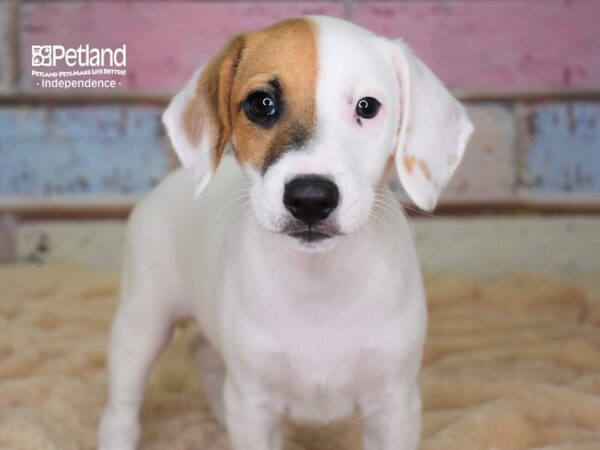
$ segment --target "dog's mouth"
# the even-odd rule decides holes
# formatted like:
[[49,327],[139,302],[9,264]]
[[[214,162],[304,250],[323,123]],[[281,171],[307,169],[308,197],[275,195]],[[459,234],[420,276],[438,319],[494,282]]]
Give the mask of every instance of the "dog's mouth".
[[324,240],[332,237],[333,235],[328,234],[317,231],[311,230],[302,231],[293,233],[289,233],[290,236],[298,239],[305,242],[315,242]]
[[283,233],[304,243],[314,243],[326,240],[332,238],[332,237],[341,235],[340,231],[335,225],[329,224],[308,225],[295,223],[292,223],[284,228]]

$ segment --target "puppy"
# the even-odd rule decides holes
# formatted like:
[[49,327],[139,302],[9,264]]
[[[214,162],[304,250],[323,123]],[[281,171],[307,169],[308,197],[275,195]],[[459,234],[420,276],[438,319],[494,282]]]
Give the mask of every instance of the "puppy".
[[113,324],[109,356],[109,396],[99,429],[100,450],[134,450],[140,432],[138,414],[147,375],[155,358],[167,343],[174,323],[188,316],[196,317],[204,336],[196,351],[204,391],[216,417],[226,425],[233,450],[281,450],[283,441],[277,426],[284,415],[301,421],[328,422],[358,412],[363,419],[364,450],[414,450],[420,435],[420,398],[417,381],[426,327],[426,306],[420,270],[407,220],[384,182],[388,170],[394,166],[403,187],[418,207],[430,211],[460,160],[473,127],[464,110],[426,66],[401,42],[379,37],[346,21],[325,17],[306,17],[282,22],[263,30],[239,35],[193,76],[168,107],[162,119],[183,167],[171,175],[137,206],[129,219],[123,272],[122,299]]

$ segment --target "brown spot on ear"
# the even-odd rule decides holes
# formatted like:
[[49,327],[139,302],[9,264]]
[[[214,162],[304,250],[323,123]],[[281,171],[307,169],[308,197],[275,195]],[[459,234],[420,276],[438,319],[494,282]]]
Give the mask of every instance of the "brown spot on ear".
[[403,164],[409,174],[412,174],[414,166],[416,161],[416,157],[413,155],[409,154],[405,154],[403,158]]
[[448,165],[452,166],[456,164],[458,161],[458,159],[456,155],[452,154],[447,154],[447,159]]
[[[315,104],[318,64],[317,28],[315,24],[309,19],[300,18],[283,21],[263,30],[250,33],[245,36],[245,45],[235,75],[229,108],[232,119],[232,141],[238,161],[249,163],[262,173],[287,150],[301,147],[312,135],[316,124],[316,109]],[[268,129],[258,126],[247,118],[240,106],[252,90],[270,90],[275,79],[280,93],[280,116]]]
[[235,36],[225,48],[209,61],[203,69],[197,83],[195,94],[189,102],[184,112],[183,121],[183,128],[190,143],[197,145],[204,136],[210,138],[211,158],[214,170],[217,166],[223,154],[225,145],[229,138],[231,130],[231,122],[229,114],[229,102],[235,69],[244,45],[244,36]]
[[420,159],[419,161],[418,159],[418,166],[420,170],[428,181],[431,181],[432,178],[430,170],[427,164],[424,160]]

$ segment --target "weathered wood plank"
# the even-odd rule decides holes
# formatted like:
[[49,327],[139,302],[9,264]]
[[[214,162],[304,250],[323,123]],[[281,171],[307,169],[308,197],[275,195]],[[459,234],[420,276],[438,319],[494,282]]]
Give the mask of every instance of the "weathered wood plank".
[[127,195],[146,192],[166,174],[171,166],[171,157],[163,148],[163,139],[159,108],[103,106],[99,107],[65,107],[61,108],[27,107],[0,107],[0,194],[5,196],[18,195],[39,195],[50,196],[80,194],[92,195],[105,194]]
[[[76,47],[83,43],[96,47],[120,47],[127,44],[127,77],[120,89],[172,91],[181,87],[194,70],[220,49],[234,33],[261,28],[283,19],[308,14],[342,15],[344,6],[342,2],[328,1],[244,1],[222,2],[212,1],[192,2],[188,1],[146,2],[30,1],[22,5],[22,16],[23,70],[29,74],[31,61],[30,46],[34,44],[57,44]],[[25,86],[35,89],[35,83],[26,77]]]
[[16,51],[16,25],[17,11],[15,2],[7,0],[0,3],[0,92],[7,92],[14,88],[16,66],[19,64],[15,61]]
[[474,125],[475,129],[462,161],[455,175],[442,195],[442,201],[450,199],[466,201],[486,199],[492,201],[513,196],[515,189],[515,155],[516,125],[512,108],[506,105],[491,103],[467,104],[467,111]]
[[[591,273],[600,271],[600,260],[597,255],[600,244],[600,217],[568,217],[458,218],[414,219],[413,226],[416,244],[422,266],[427,271],[450,271],[492,276],[523,269],[557,271],[564,274]],[[118,268],[121,262],[124,233],[124,223],[116,221],[65,222],[59,221],[42,221],[22,224],[18,232],[18,260],[23,261],[74,264],[87,267]]]
[[453,86],[498,88],[515,87],[539,88],[544,87],[578,86],[597,87],[600,81],[600,2],[583,0],[496,0],[474,1],[470,0],[418,1],[359,1],[354,4],[352,16],[356,22],[374,31],[390,37],[402,36],[445,82]]
[[524,146],[521,152],[521,180],[520,187],[522,191],[546,195],[588,193],[600,195],[600,102],[584,102],[552,103],[538,103],[525,106],[522,114],[524,138]]

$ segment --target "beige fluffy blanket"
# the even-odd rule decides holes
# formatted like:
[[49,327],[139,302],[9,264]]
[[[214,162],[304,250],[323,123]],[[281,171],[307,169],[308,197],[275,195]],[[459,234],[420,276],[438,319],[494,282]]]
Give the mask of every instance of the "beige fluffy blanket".
[[[600,276],[566,281],[551,275],[521,274],[490,281],[452,275],[429,276],[426,282],[429,295],[430,327],[421,380],[424,402],[423,450],[521,449],[600,450]],[[105,355],[107,332],[116,301],[117,275],[70,268],[52,267],[9,267],[0,269],[0,450],[91,449],[95,447],[95,428],[106,392]],[[153,372],[143,411],[143,449],[227,449],[226,436],[212,419],[198,390],[196,376],[186,352],[186,342],[194,327],[189,324],[179,329],[176,339]],[[360,425],[355,419],[319,429],[287,425],[287,450],[309,449],[313,450],[360,449]]]

